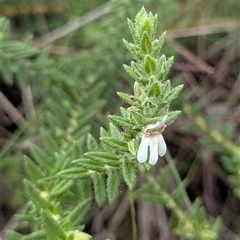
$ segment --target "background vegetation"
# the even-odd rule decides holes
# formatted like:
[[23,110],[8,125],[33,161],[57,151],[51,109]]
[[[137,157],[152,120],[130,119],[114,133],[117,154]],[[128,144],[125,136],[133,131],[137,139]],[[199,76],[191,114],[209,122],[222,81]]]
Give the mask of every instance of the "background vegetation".
[[[86,139],[88,132],[98,139],[100,126],[108,128],[107,114],[117,114],[121,102],[115,92],[119,91],[131,93],[133,81],[124,71],[122,64],[128,64],[132,59],[122,43],[122,38],[131,40],[126,18],[132,19],[143,5],[154,13],[158,14],[159,22],[158,35],[167,30],[167,38],[162,52],[168,56],[175,55],[175,60],[168,77],[174,85],[184,83],[184,89],[171,108],[181,109],[184,113],[163,133],[169,150],[178,169],[181,179],[176,180],[174,175],[167,173],[166,189],[170,193],[181,184],[185,185],[189,198],[193,202],[200,197],[208,219],[213,222],[220,215],[221,223],[219,239],[239,239],[240,158],[239,117],[239,29],[237,1],[192,0],[173,1],[158,0],[78,1],[51,0],[53,1],[3,0],[1,7],[1,64],[0,87],[1,107],[0,111],[1,153],[1,238],[6,239],[6,230],[11,229],[26,235],[33,230],[28,225],[14,218],[14,214],[24,213],[26,201],[22,180],[27,177],[25,167],[28,157],[37,159],[40,155],[52,162],[69,154],[74,141],[84,152],[87,148]],[[126,186],[122,182],[117,200],[110,205],[106,199],[100,208],[94,202],[83,222],[86,226],[84,231],[94,236],[93,239],[121,239],[125,236],[131,236],[130,212]],[[173,232],[174,220],[170,219],[171,212],[156,199],[152,200],[149,189],[141,187],[148,181],[139,175],[136,194],[136,209],[138,225],[139,239],[183,239],[179,229]],[[159,171],[169,165],[170,156],[160,160],[150,173],[154,178],[159,175]],[[49,154],[53,149],[62,151],[54,156]],[[49,134],[55,141],[48,139]]]

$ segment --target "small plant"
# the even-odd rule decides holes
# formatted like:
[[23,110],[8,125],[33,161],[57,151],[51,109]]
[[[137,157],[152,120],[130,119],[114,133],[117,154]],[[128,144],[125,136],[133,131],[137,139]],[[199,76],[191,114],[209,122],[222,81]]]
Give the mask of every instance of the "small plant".
[[[171,210],[171,219],[169,225],[175,235],[189,239],[196,239],[209,240],[218,239],[218,233],[220,225],[219,218],[213,223],[209,222],[201,205],[201,201],[197,199],[192,203],[189,199],[184,184],[179,175],[173,160],[167,150],[167,145],[164,139],[164,132],[167,128],[179,115],[181,111],[170,111],[170,104],[178,96],[184,85],[172,87],[171,82],[166,77],[173,62],[173,57],[168,58],[164,55],[159,55],[163,44],[166,33],[163,33],[159,39],[154,38],[157,32],[158,17],[142,8],[135,18],[134,22],[128,19],[128,25],[133,39],[133,43],[123,40],[124,44],[134,59],[129,65],[124,65],[125,70],[135,81],[132,95],[121,92],[117,93],[120,98],[130,106],[120,108],[120,115],[110,115],[109,132],[100,127],[100,139],[99,144],[90,133],[87,138],[87,152],[83,154],[78,144],[78,139],[65,143],[63,148],[56,149],[57,144],[55,139],[43,131],[43,140],[48,148],[47,153],[38,147],[33,145],[31,149],[32,161],[29,157],[25,157],[25,166],[30,180],[24,180],[25,190],[29,199],[24,214],[15,216],[20,220],[27,221],[34,232],[26,236],[9,230],[8,239],[41,239],[56,240],[60,239],[75,240],[79,239],[86,240],[92,237],[84,231],[83,219],[86,213],[91,207],[92,199],[96,200],[99,206],[103,204],[107,195],[110,203],[114,202],[118,194],[121,178],[126,184],[128,189],[132,221],[132,239],[137,240],[137,225],[135,217],[134,200],[140,198],[156,204],[160,204]],[[158,159],[166,155],[167,165],[159,171],[158,181],[152,176],[150,170],[157,163]],[[166,189],[166,179],[171,171],[179,186],[170,194]],[[138,174],[142,174],[147,182],[140,188],[137,184]],[[69,128],[65,130],[67,136],[73,132]],[[93,184],[94,194],[92,191]]]

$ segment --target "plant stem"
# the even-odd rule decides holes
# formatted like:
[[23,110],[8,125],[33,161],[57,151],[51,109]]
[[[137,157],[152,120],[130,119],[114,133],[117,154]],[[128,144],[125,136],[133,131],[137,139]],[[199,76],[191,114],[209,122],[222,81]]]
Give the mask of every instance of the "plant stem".
[[185,203],[188,209],[192,208],[191,207],[191,202],[187,193],[184,185],[185,185],[180,176],[177,169],[173,159],[172,158],[169,152],[166,153],[166,158],[171,170],[179,188],[181,189],[181,193]]
[[132,234],[133,240],[137,240],[137,228],[136,217],[136,213],[134,203],[133,191],[132,190],[128,188],[128,192],[130,205],[131,218],[132,226]]

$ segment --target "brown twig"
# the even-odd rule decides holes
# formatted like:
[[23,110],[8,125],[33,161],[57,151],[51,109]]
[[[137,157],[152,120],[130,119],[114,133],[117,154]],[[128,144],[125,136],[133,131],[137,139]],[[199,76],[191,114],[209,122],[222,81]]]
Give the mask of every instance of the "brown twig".
[[25,120],[19,112],[14,106],[0,90],[0,97],[1,107],[9,116],[18,126],[25,124]]
[[25,90],[22,91],[22,98],[24,111],[27,115],[28,114],[33,117],[36,118],[36,115],[34,107],[33,98],[31,89],[30,85],[28,85]]
[[209,75],[213,75],[215,71],[216,70],[205,62],[190,51],[187,49],[182,45],[176,41],[175,40],[171,40],[167,39],[166,42],[168,45],[176,51],[183,57],[203,71],[209,74]]
[[170,36],[173,38],[180,38],[197,36],[201,36],[210,34],[214,34],[224,32],[230,32],[234,31],[239,27],[237,21],[230,21],[228,22],[223,22],[215,24],[210,24],[198,26],[184,28],[172,29],[167,30],[168,36]]
[[99,18],[103,16],[110,11],[111,1],[108,2],[95,9],[76,19],[70,22],[65,25],[58,28],[50,32],[43,36],[39,39],[34,42],[34,45],[41,47],[43,47],[59,39],[76,30],[80,28],[90,22]]

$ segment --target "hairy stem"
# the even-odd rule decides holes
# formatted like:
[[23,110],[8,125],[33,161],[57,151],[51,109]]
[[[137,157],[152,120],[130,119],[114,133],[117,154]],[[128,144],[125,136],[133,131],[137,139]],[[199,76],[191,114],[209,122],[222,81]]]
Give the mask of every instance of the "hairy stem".
[[137,228],[136,217],[136,213],[134,203],[133,191],[130,189],[128,189],[129,200],[130,204],[131,219],[132,225],[132,232],[133,240],[137,240]]

